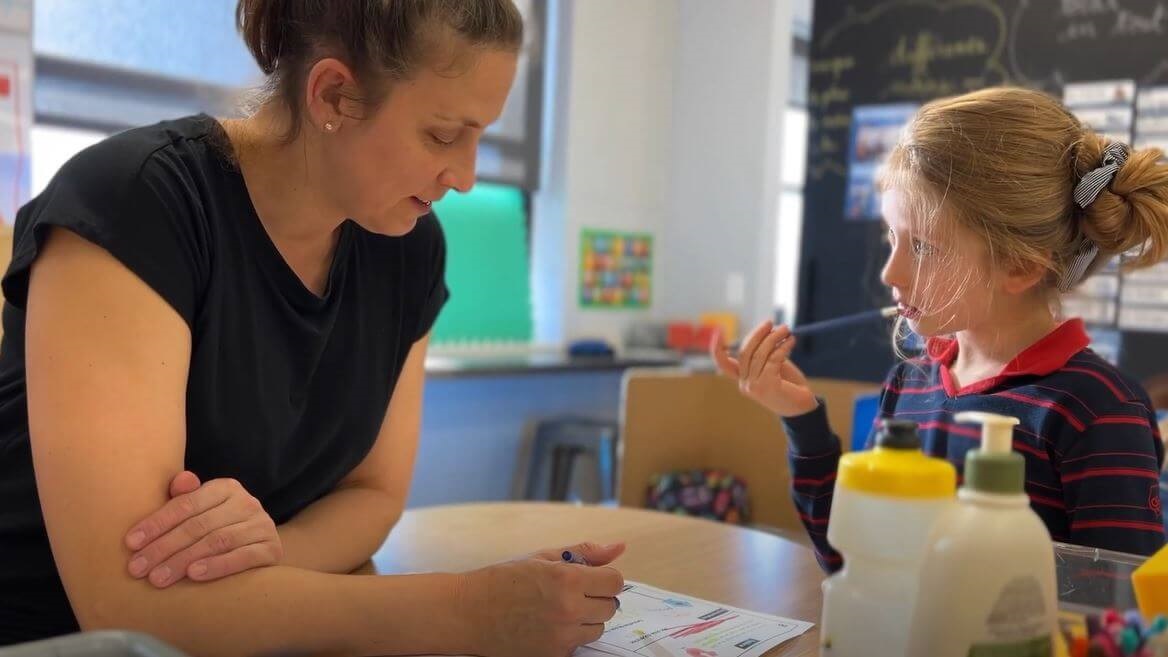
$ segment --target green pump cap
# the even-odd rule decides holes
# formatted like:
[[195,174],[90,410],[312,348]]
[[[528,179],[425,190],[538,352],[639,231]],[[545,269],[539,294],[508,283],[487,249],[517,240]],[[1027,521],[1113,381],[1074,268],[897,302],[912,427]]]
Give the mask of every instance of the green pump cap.
[[982,425],[981,448],[968,451],[964,471],[964,486],[973,491],[1010,495],[1025,493],[1025,461],[1022,455],[1012,451],[1013,427],[1019,424],[1018,418],[989,413],[977,412],[963,412],[955,414],[955,420],[960,423],[977,423]]

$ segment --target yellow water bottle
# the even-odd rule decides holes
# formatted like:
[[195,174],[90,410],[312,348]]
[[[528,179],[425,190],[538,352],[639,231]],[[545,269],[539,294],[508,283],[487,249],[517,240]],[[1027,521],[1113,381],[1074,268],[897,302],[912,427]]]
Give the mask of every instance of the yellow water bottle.
[[828,528],[828,542],[845,557],[843,569],[823,582],[824,602],[821,620],[821,655],[828,657],[904,657],[916,595],[920,557],[924,551],[933,521],[955,502],[956,470],[949,462],[923,454],[915,422],[886,418],[881,424],[874,450],[843,455],[840,462]]

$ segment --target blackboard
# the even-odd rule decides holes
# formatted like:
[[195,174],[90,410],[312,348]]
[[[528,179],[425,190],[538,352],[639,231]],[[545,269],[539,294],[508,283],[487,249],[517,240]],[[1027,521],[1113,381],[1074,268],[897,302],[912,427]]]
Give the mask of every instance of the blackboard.
[[[1012,84],[1041,89],[1060,97],[1064,83],[1122,78],[1133,79],[1141,86],[1168,84],[1168,0],[818,0],[815,7],[811,48],[809,103],[809,137],[797,322],[803,323],[850,314],[886,303],[890,297],[879,281],[879,272],[887,253],[879,222],[845,221],[844,208],[848,140],[854,105],[924,101],[993,85]],[[796,354],[797,361],[811,376],[878,381],[894,361],[887,327],[875,325],[858,330],[803,339]],[[1125,335],[1121,367],[1139,378],[1168,370],[1168,334]]]

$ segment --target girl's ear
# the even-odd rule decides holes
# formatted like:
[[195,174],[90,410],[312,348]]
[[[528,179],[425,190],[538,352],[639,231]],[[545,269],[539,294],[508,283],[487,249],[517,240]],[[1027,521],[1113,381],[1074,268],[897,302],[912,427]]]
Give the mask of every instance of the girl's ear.
[[1042,283],[1047,276],[1049,270],[1040,263],[1029,261],[1009,265],[1000,277],[1002,290],[1006,293],[1012,295],[1021,295],[1029,292]]

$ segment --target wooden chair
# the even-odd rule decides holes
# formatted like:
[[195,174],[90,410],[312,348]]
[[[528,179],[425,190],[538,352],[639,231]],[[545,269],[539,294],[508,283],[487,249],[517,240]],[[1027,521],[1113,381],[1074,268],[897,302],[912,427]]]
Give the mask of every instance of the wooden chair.
[[[651,475],[679,469],[719,468],[745,479],[750,491],[754,524],[800,538],[805,534],[790,499],[790,476],[787,461],[787,439],[778,418],[740,393],[736,382],[712,373],[694,373],[688,370],[634,369],[626,373],[622,389],[618,500],[622,506],[643,507]],[[831,426],[846,444],[851,432],[854,398],[880,389],[878,384],[814,379],[811,386],[826,402]]]

